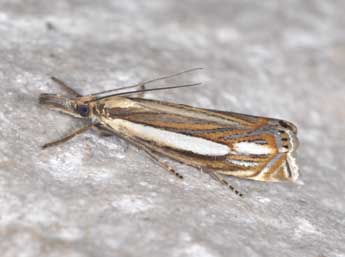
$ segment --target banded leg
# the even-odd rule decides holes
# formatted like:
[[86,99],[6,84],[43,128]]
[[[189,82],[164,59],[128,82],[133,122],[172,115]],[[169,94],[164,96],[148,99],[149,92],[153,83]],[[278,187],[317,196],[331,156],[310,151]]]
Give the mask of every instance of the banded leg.
[[170,173],[174,175],[180,179],[183,179],[183,176],[180,174],[173,168],[168,164],[160,159],[160,156],[148,148],[143,144],[139,142],[134,139],[123,136],[119,136],[122,138],[126,140],[134,145],[139,149],[144,151],[150,158],[160,166]]
[[241,193],[235,188],[227,181],[225,179],[222,175],[214,171],[210,171],[209,173],[211,177],[218,181],[224,185],[232,191],[237,195],[241,197],[244,195]]
[[77,97],[79,97],[83,96],[69,86],[64,82],[61,80],[53,76],[50,78],[56,83],[62,87],[62,89],[63,89],[70,94]]
[[175,169],[170,166],[170,165],[165,162],[160,160],[158,155],[157,155],[151,152],[153,151],[143,149],[147,154],[150,158],[163,168],[174,175],[180,179],[183,179],[183,176],[176,171],[175,170]]
[[90,124],[86,126],[79,129],[64,137],[55,141],[45,144],[42,147],[42,149],[48,148],[49,147],[58,145],[64,143],[69,140],[75,137],[76,136],[81,134],[85,132],[89,129],[95,126],[92,124]]

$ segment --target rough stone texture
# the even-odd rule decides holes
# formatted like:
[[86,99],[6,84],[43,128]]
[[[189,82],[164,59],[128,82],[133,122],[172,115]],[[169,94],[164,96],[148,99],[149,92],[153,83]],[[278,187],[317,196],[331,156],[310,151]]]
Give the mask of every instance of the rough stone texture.
[[[0,85],[2,94],[0,104],[0,248],[2,257],[29,256],[63,256],[70,257],[93,256],[199,256],[312,256],[345,257],[345,157],[345,113],[344,109],[345,95],[345,29],[344,1],[299,1],[295,0],[279,1],[208,0],[166,1],[66,1],[2,0],[0,4]],[[38,106],[38,94],[62,91],[49,80],[49,75],[57,75],[85,94],[128,84],[200,65],[206,69],[169,82],[179,84],[192,81],[201,81],[205,85],[199,88],[150,93],[148,97],[213,108],[282,118],[293,121],[298,125],[301,144],[298,152],[301,175],[300,182],[295,184],[253,182],[231,178],[231,182],[246,195],[242,200],[198,170],[171,162],[186,178],[182,182],[158,167],[139,151],[116,138],[101,138],[96,132],[89,132],[63,145],[42,151],[39,146],[81,126],[81,122]]]

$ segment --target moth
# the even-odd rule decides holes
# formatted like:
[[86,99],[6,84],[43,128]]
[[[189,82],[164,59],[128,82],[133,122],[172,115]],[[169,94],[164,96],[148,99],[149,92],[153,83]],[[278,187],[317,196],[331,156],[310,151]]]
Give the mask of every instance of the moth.
[[[295,158],[295,152],[298,146],[297,129],[293,123],[284,120],[216,110],[198,108],[186,105],[147,99],[134,95],[149,91],[196,86],[200,83],[175,86],[145,89],[146,84],[176,76],[199,69],[197,68],[118,89],[114,89],[83,96],[60,80],[52,77],[68,94],[67,96],[56,94],[40,94],[39,103],[53,109],[88,121],[87,125],[60,139],[44,145],[44,148],[62,143],[92,128],[98,129],[111,135],[117,136],[144,151],[149,157],[166,170],[182,179],[183,177],[160,157],[167,157],[178,162],[204,170],[217,180],[227,186],[237,194],[241,194],[229,184],[225,178],[227,176],[235,176],[240,178],[264,181],[295,181],[299,174]],[[116,93],[115,91],[127,89],[137,87],[141,89]]]

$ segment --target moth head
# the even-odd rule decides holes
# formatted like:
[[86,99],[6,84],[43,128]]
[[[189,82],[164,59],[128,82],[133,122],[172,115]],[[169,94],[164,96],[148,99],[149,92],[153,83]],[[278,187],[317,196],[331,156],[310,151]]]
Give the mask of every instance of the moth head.
[[92,103],[88,102],[91,100],[90,97],[84,97],[70,98],[63,96],[55,94],[41,94],[39,98],[39,104],[47,106],[50,109],[65,113],[72,116],[79,118],[89,118],[91,114],[91,108]]

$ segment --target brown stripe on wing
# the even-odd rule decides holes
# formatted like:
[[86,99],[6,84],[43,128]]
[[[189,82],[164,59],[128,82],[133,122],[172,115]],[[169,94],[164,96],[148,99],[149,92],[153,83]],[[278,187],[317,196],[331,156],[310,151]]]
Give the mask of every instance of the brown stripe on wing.
[[291,180],[291,171],[287,170],[288,169],[287,154],[283,153],[279,153],[275,155],[274,155],[267,161],[263,167],[250,177],[250,179],[258,180],[263,181],[278,181]]
[[[107,108],[104,109],[104,116],[111,118],[121,118],[136,123],[150,126],[166,130],[207,139],[217,142],[227,143],[227,137],[231,138],[235,136],[242,137],[247,134],[254,131],[259,127],[263,127],[268,122],[267,119],[253,116],[244,115],[242,120],[241,115],[237,113],[230,113],[196,108],[189,106],[138,98],[128,98],[129,101],[135,101],[135,107],[127,106],[123,108],[119,107]],[[176,113],[172,113],[170,109],[166,109],[166,105],[176,109]],[[218,119],[206,119],[209,117],[215,117]],[[232,123],[221,122],[225,120]],[[201,113],[203,115],[197,115]]]
[[[167,113],[163,113],[148,111],[144,111],[140,108],[112,108],[107,110],[107,117],[118,118],[124,119],[135,123],[149,126],[187,135],[208,139],[217,142],[228,144],[235,140],[227,140],[227,138],[231,138],[236,135],[239,137],[243,137],[255,130],[254,128],[250,129],[236,126],[228,126],[212,121],[197,118],[187,117],[182,115]],[[252,140],[261,140],[257,137],[252,137]],[[250,138],[243,140],[250,140]],[[238,141],[237,136],[236,141]]]
[[206,122],[203,120],[195,118],[185,117],[180,115],[165,113],[141,112],[133,112],[124,114],[116,116],[119,118],[124,119],[130,121],[134,123],[141,124],[158,128],[171,131],[179,132],[179,130],[185,131],[202,130],[212,130],[222,128],[222,126],[213,122]]
[[[287,160],[287,156],[286,154],[282,154],[282,156],[277,160],[274,163],[269,169],[268,171],[263,174],[263,179],[266,180],[276,180],[276,176],[275,175],[280,168]],[[286,180],[286,176],[284,176],[285,179],[282,178],[284,177],[280,177],[280,180]],[[281,175],[279,172],[277,173],[280,175]],[[260,175],[259,173],[258,175]]]
[[[141,109],[135,108],[128,108],[124,109],[120,108],[113,108],[107,110],[108,117],[116,118],[120,118],[126,120],[139,124],[160,128],[165,130],[192,136],[199,137],[211,140],[215,140],[223,137],[241,133],[242,134],[249,130],[241,129],[235,126],[230,127],[223,124],[220,124],[213,121],[209,121],[202,119],[188,117],[176,114],[145,111]],[[223,139],[219,141],[225,142]]]
[[151,108],[158,111],[166,106],[172,107],[174,108],[191,112],[203,114],[212,117],[218,118],[226,121],[230,121],[231,123],[236,124],[244,128],[255,128],[260,127],[268,123],[268,119],[261,117],[248,115],[244,115],[237,113],[221,111],[193,107],[188,105],[171,103],[172,102],[165,102],[148,99],[138,98],[128,98],[136,102],[142,103],[144,107]]

